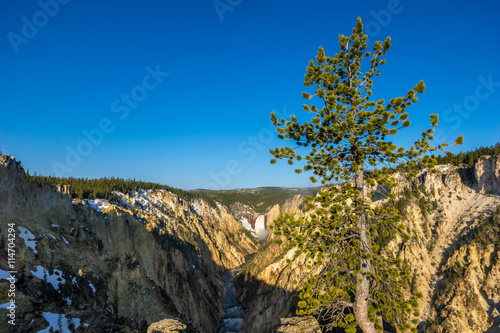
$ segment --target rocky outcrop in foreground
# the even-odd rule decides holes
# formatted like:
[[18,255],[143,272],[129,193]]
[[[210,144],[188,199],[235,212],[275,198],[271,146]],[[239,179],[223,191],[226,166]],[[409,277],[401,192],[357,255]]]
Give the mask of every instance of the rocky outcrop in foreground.
[[321,333],[320,327],[316,319],[312,317],[308,316],[309,317],[302,317],[282,318],[280,321],[280,326],[276,329],[275,333]]
[[148,327],[147,333],[183,333],[187,332],[187,325],[183,324],[177,320],[173,319],[165,319],[161,321],[154,323]]

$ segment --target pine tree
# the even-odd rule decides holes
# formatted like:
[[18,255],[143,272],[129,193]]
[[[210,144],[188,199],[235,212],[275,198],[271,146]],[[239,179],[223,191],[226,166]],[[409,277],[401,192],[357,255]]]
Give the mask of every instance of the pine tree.
[[25,252],[26,248],[23,248],[20,257],[20,261],[19,269],[20,275],[19,282],[21,285],[24,284],[25,279],[26,261],[26,254]]
[[[413,295],[408,291],[411,266],[392,256],[387,247],[388,242],[400,238],[409,239],[397,208],[390,205],[370,205],[370,196],[366,187],[377,185],[391,188],[398,185],[389,171],[398,165],[411,170],[410,176],[415,176],[418,168],[424,166],[432,168],[438,162],[426,154],[449,145],[443,144],[433,148],[430,144],[439,119],[437,115],[430,115],[431,126],[409,150],[398,146],[388,139],[410,125],[406,108],[417,102],[417,95],[425,91],[423,80],[409,90],[405,96],[393,98],[387,103],[383,100],[371,101],[373,78],[380,74],[378,67],[386,62],[382,59],[391,46],[391,39],[374,42],[373,53],[367,51],[367,37],[363,32],[363,23],[359,17],[351,36],[339,35],[340,51],[333,57],[328,57],[320,46],[316,60],[310,61],[304,83],[308,87],[314,87],[314,92],[301,94],[307,101],[317,97],[324,106],[303,105],[304,110],[311,114],[312,120],[300,123],[293,114],[289,120],[279,119],[272,112],[271,119],[277,128],[279,138],[292,140],[298,148],[283,147],[270,150],[273,164],[279,159],[287,159],[289,164],[305,160],[304,166],[295,172],[313,171],[312,182],[320,180],[323,185],[330,184],[314,198],[308,197],[305,202],[310,211],[308,217],[297,219],[290,215],[281,216],[274,224],[274,234],[286,236],[288,249],[296,248],[295,257],[306,254],[308,269],[317,266],[322,267],[321,273],[313,276],[300,290],[299,315],[314,314],[329,327],[342,327],[348,332],[356,332],[357,326],[365,333],[383,329],[380,317],[404,330],[411,328],[411,316],[419,317],[417,299],[420,293]],[[454,143],[460,145],[464,139],[460,136]],[[296,153],[299,148],[305,150],[306,154]]]

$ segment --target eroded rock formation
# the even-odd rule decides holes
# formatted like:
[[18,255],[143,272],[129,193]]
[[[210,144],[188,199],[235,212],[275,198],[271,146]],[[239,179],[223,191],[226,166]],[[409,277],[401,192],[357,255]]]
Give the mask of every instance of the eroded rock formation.
[[[249,233],[254,232],[259,214],[244,204],[212,207],[202,200],[186,201],[166,190],[116,193],[120,200],[113,203],[102,200],[72,200],[67,187],[27,183],[21,164],[8,156],[0,155],[0,269],[6,267],[8,226],[13,223],[16,231],[17,268],[16,327],[9,327],[9,332],[68,329],[72,331],[91,332],[104,331],[145,332],[149,329],[194,332],[216,332],[225,313],[220,299],[223,287],[222,272],[243,265],[235,281],[239,299],[246,312],[242,332],[299,332],[307,328],[317,333],[317,322],[296,318],[297,290],[312,272],[306,268],[304,255],[292,261],[295,249],[284,251],[284,246],[273,243],[273,233],[261,246]],[[393,254],[410,262],[414,268],[412,288],[423,293],[418,327],[420,332],[500,332],[500,224],[499,220],[500,188],[499,156],[483,156],[474,167],[445,165],[436,166],[437,174],[424,169],[414,180],[396,173],[400,185],[392,190],[398,197],[394,203],[400,207],[411,240],[405,243],[398,240],[390,245]],[[294,196],[281,205],[270,207],[260,219],[259,231],[264,220],[266,233],[270,224],[282,214],[305,215],[302,210],[303,196]],[[0,270],[0,308],[7,303],[7,271]],[[385,204],[387,192],[381,188],[366,188],[374,194],[373,205]],[[245,264],[245,260],[258,249],[257,253]],[[0,326],[0,332],[7,332],[5,326]]]
[[[393,254],[410,262],[415,269],[411,288],[422,292],[424,296],[419,308],[420,316],[419,332],[500,332],[500,305],[499,300],[500,288],[499,258],[500,248],[500,214],[492,217],[500,204],[499,192],[500,188],[498,168],[499,155],[493,157],[485,156],[481,158],[474,169],[465,166],[440,165],[436,167],[437,174],[424,170],[413,180],[396,173],[400,185],[392,190],[402,202],[401,207],[407,229],[412,237],[410,241],[403,244],[400,240],[391,244]],[[295,314],[297,298],[296,291],[311,272],[305,269],[303,258],[287,263],[293,257],[294,249],[286,252],[279,246],[271,242],[273,234],[253,258],[243,268],[237,281],[240,289],[239,298],[245,309],[249,320],[244,323],[244,332],[268,331],[280,325],[280,318],[291,317]],[[387,192],[380,188],[367,190],[374,192],[375,204],[384,204]],[[274,211],[274,217],[282,212]],[[296,216],[305,213],[295,211]]]
[[[60,326],[91,332],[117,331],[124,332],[145,332],[149,324],[167,317],[180,319],[190,332],[216,332],[224,313],[220,299],[223,284],[221,276],[224,271],[242,265],[246,256],[256,251],[258,242],[250,237],[224,206],[214,208],[202,201],[188,202],[166,191],[141,191],[137,193],[119,193],[122,202],[112,203],[102,200],[72,200],[67,194],[67,188],[27,183],[21,165],[9,156],[0,155],[0,226],[2,245],[0,251],[0,268],[6,268],[8,225],[13,224],[18,237],[16,241],[18,279],[16,301],[16,326],[8,328],[9,332],[25,332],[29,329],[36,331],[48,328],[55,330]],[[0,305],[8,302],[6,290],[8,283],[2,270],[0,282]],[[5,331],[8,327],[2,324],[0,331]]]

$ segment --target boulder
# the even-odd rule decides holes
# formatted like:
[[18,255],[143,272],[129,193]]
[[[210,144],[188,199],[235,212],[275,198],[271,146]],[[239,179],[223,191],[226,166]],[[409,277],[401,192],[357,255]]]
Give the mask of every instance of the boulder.
[[187,332],[187,326],[179,321],[174,319],[164,319],[164,320],[157,322],[154,323],[150,325],[147,331],[147,333],[178,333]]
[[303,317],[280,318],[281,323],[275,332],[278,333],[321,333],[320,327],[317,321],[314,317],[310,316]]

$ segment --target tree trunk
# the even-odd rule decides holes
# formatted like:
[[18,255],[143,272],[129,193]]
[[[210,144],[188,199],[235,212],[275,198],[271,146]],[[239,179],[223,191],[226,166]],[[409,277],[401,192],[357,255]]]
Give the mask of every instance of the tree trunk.
[[[368,313],[368,303],[370,284],[369,279],[364,275],[358,272],[357,276],[357,280],[354,305],[354,313],[357,323],[364,333],[375,333],[376,331],[374,323],[369,320]],[[358,225],[360,229],[360,241],[361,243],[360,248],[363,253],[371,253],[371,242],[366,233],[368,227],[365,213],[361,214],[358,221]],[[361,169],[355,172],[355,189],[360,191],[363,204],[365,199],[364,190],[364,173]],[[370,259],[360,259],[360,270],[364,272],[371,272],[372,268]]]

